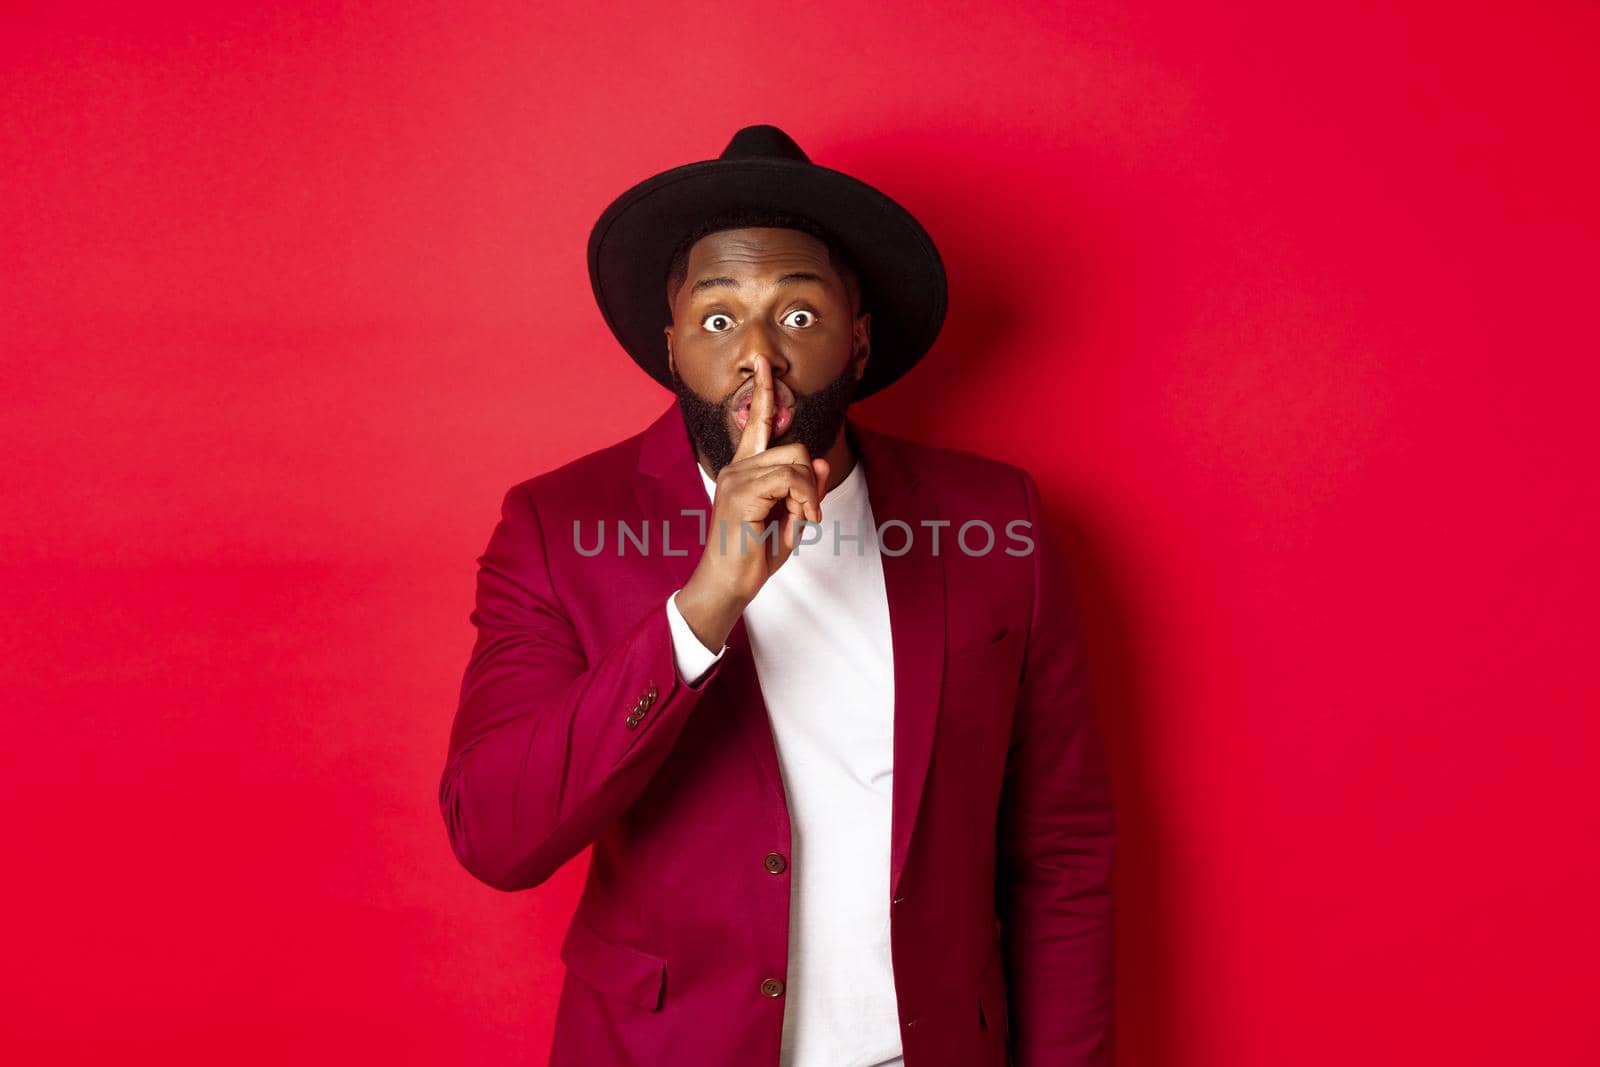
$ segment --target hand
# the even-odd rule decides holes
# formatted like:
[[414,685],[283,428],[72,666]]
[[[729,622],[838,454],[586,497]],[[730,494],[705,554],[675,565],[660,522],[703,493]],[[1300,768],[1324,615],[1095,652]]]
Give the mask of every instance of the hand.
[[[821,502],[830,468],[826,459],[812,458],[800,442],[768,448],[776,404],[770,366],[765,357],[756,356],[755,384],[747,420],[733,460],[718,473],[711,518],[706,531],[706,544],[692,577],[676,597],[677,607],[703,644],[709,649],[720,649],[738,618],[763,585],[789,558],[799,541],[802,521],[821,523]],[[766,525],[776,517],[780,525],[775,537]]]

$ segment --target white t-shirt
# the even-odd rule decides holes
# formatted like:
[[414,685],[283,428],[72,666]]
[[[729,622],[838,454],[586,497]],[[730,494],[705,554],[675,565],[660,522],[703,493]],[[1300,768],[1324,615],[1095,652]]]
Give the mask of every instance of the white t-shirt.
[[[860,462],[823,499],[822,529],[808,528],[793,556],[767,581],[742,615],[774,734],[792,823],[791,918],[780,1067],[904,1067],[890,946],[889,888],[893,757],[893,658],[887,597],[863,468]],[[695,637],[675,605],[676,590],[666,603],[678,668],[684,680],[696,681],[727,649],[712,653]],[[715,483],[697,463],[709,499],[714,499]]]

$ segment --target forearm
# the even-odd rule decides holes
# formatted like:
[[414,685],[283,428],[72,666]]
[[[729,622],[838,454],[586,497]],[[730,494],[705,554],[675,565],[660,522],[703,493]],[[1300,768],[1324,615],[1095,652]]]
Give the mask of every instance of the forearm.
[[468,871],[487,884],[508,891],[535,887],[586,846],[628,807],[663,763],[705,685],[719,668],[714,665],[691,688],[677,676],[667,612],[656,601],[592,663],[549,577],[542,526],[531,494],[521,485],[505,493],[501,513],[479,565],[473,622],[478,634],[463,678],[438,797],[453,852]]
[[667,618],[658,605],[592,666],[556,689],[533,663],[541,650],[509,639],[485,642],[466,673],[458,719],[496,724],[452,750],[440,784],[440,803],[457,859],[477,878],[506,892],[539,885],[586,846],[637,797],[668,755],[701,691],[682,682],[674,665]]
[[1041,829],[1029,839],[1027,850],[1013,849],[1002,862],[997,883],[997,907],[1002,925],[1002,947],[1007,973],[1015,1067],[1111,1067],[1114,1044],[1114,909],[1112,887],[1115,823],[1109,792],[1100,774],[1084,775],[1083,761],[1092,758],[1086,751],[1063,763],[1061,775],[1076,774],[1076,794],[1072,806],[1058,805],[1048,830]]
[[1019,1067],[1110,1067],[1113,1057],[1113,913],[1112,874],[1116,828],[1111,777],[1089,674],[1080,613],[1065,559],[1046,528],[1036,487],[1025,477],[1023,499],[1035,531],[1033,606],[999,816],[996,895],[1008,984],[1014,1063]]

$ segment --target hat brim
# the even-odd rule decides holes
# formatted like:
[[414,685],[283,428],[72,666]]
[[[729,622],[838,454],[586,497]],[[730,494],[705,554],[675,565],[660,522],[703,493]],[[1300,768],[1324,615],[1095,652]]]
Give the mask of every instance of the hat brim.
[[731,159],[694,162],[657,174],[626,191],[606,208],[590,233],[588,260],[592,288],[605,322],[632,359],[655,380],[671,389],[664,329],[672,320],[666,294],[666,275],[676,242],[710,216],[727,210],[773,210],[801,215],[825,227],[854,258],[860,275],[863,309],[871,313],[871,355],[855,395],[862,399],[899,379],[930,349],[944,322],[947,300],[946,274],[932,237],[910,213],[874,187],[841,172],[809,163],[779,159]]

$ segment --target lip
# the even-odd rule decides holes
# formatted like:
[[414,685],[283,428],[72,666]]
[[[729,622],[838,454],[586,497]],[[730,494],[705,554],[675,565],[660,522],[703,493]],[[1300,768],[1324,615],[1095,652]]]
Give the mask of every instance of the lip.
[[[774,412],[770,434],[773,438],[780,436],[792,425],[794,408],[790,407],[777,407]],[[734,415],[734,421],[740,432],[744,430],[748,422],[749,406],[738,408]]]
[[[792,390],[782,381],[774,380],[773,384],[775,407],[781,409],[794,407],[795,398]],[[755,381],[753,377],[736,393],[733,403],[733,408],[737,412],[747,409],[752,402],[755,389]]]
[[[795,402],[793,391],[782,381],[774,379],[773,388],[775,406],[770,436],[779,437],[792,425]],[[742,433],[747,423],[755,389],[755,381],[752,377],[734,396],[733,418],[738,431]]]

